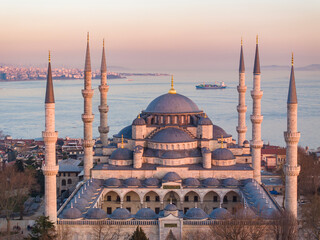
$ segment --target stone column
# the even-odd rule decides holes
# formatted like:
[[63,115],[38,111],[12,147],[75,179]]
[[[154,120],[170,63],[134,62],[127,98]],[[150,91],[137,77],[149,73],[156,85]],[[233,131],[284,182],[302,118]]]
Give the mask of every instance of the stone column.
[[109,88],[107,84],[107,70],[105,53],[105,49],[104,40],[103,42],[102,60],[101,63],[101,85],[99,86],[100,96],[100,104],[99,108],[100,116],[100,125],[98,128],[98,130],[100,134],[100,139],[102,143],[102,146],[107,146],[108,144],[108,135],[109,129],[107,119],[109,108],[107,104],[107,95]]
[[247,88],[245,84],[245,69],[243,56],[243,52],[242,39],[241,41],[241,51],[240,56],[239,77],[239,84],[237,88],[239,95],[239,103],[237,107],[238,115],[238,125],[236,129],[238,133],[238,144],[239,146],[243,146],[243,142],[245,141],[246,137],[246,133],[247,129],[246,124],[246,115],[247,107],[245,104],[245,95]]
[[287,103],[287,130],[284,134],[285,141],[287,146],[286,151],[286,163],[284,167],[284,170],[286,178],[286,184],[285,189],[286,193],[285,202],[285,209],[290,212],[297,218],[297,178],[300,171],[300,167],[297,162],[298,144],[300,136],[300,132],[297,131],[297,110],[298,104],[296,92],[294,73],[293,60],[292,56],[292,64],[290,80],[289,91]]
[[84,123],[84,138],[83,142],[84,152],[84,179],[86,180],[90,178],[90,170],[93,166],[93,147],[95,142],[92,138],[92,123],[94,119],[94,115],[92,113],[92,99],[94,92],[91,86],[91,76],[92,78],[91,69],[90,53],[89,46],[89,33],[88,35],[87,44],[86,59],[84,73],[84,90],[83,88],[82,93],[84,100],[84,114],[82,114],[82,119]]
[[256,51],[254,68],[254,72],[253,91],[252,89],[251,94],[253,101],[253,112],[251,116],[250,116],[252,124],[252,139],[250,143],[251,147],[252,163],[254,171],[253,176],[260,184],[261,182],[261,149],[263,145],[263,141],[261,139],[261,125],[263,118],[261,114],[261,100],[263,93],[260,89],[260,66],[258,46],[258,41],[256,47]]

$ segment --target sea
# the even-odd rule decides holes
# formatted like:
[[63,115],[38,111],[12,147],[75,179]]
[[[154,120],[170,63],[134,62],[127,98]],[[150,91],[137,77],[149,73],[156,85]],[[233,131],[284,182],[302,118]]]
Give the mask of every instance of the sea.
[[[193,71],[171,71],[174,75],[174,87],[178,93],[187,96],[192,100],[205,112],[215,125],[222,127],[227,133],[232,134],[234,139],[237,139],[236,127],[238,123],[238,114],[236,110],[238,103],[238,93],[236,88],[238,84],[238,72],[225,70],[217,71]],[[44,129],[44,101],[46,81],[28,81],[0,82],[0,129],[5,135],[10,135],[14,138],[41,138],[41,133]],[[108,79],[109,90],[108,95],[108,103],[109,107],[108,122],[110,129],[109,138],[125,127],[131,124],[140,112],[145,109],[152,100],[161,95],[167,93],[170,88],[171,76],[131,76],[126,79]],[[261,76],[261,90],[263,90],[262,105],[262,115],[264,116],[262,124],[262,138],[265,144],[285,146],[283,134],[286,129],[286,106],[290,73],[290,69],[286,70],[263,70]],[[295,74],[298,98],[298,129],[301,133],[299,145],[313,149],[320,147],[320,71],[296,71]],[[83,99],[81,93],[83,85],[83,80],[54,80],[54,87],[56,106],[56,129],[59,133],[59,137],[83,138],[83,124],[81,117],[83,110]],[[246,73],[246,83],[247,87],[246,98],[247,109],[246,118],[246,124],[248,128],[246,136],[249,141],[252,135],[250,116],[252,112],[252,99],[250,93],[252,89],[253,77],[251,73]],[[93,134],[95,138],[99,137],[98,127],[100,121],[98,108],[100,100],[98,87],[100,83],[100,79],[92,79],[92,86],[94,90],[93,105],[93,112],[95,116],[93,124]],[[202,83],[215,83],[223,81],[227,85],[227,89],[207,90],[196,90],[195,85]]]

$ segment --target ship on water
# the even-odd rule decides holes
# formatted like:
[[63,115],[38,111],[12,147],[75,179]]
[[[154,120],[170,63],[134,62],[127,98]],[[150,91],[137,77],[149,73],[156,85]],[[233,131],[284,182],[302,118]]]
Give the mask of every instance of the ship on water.
[[227,86],[223,83],[225,82],[220,82],[220,84],[219,84],[215,82],[214,84],[208,84],[204,83],[202,84],[196,85],[196,89],[225,89]]

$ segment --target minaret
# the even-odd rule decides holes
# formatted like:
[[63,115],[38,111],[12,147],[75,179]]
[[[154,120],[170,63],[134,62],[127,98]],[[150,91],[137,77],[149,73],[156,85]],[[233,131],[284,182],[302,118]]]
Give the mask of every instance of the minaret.
[[253,83],[253,91],[252,89],[251,94],[253,101],[253,112],[251,116],[250,116],[252,124],[252,139],[250,143],[251,147],[252,163],[254,171],[253,176],[260,184],[261,180],[261,149],[263,145],[263,141],[261,139],[261,125],[263,118],[261,114],[261,100],[263,93],[260,89],[260,73],[261,75],[260,68],[259,54],[258,43],[258,35],[256,41],[256,49],[254,67],[253,74],[254,78]]
[[84,152],[84,178],[85,180],[90,178],[90,170],[93,166],[93,147],[95,142],[92,138],[92,124],[94,117],[92,113],[92,99],[94,91],[91,87],[91,76],[92,78],[91,69],[90,53],[89,44],[89,32],[87,35],[87,46],[85,63],[84,74],[84,90],[83,88],[82,93],[84,100],[84,114],[82,114],[82,119],[84,123],[84,138],[83,142]]
[[98,129],[100,133],[100,139],[102,143],[102,146],[107,146],[108,144],[108,136],[109,128],[107,124],[107,117],[109,108],[107,104],[107,95],[109,87],[107,84],[107,70],[105,52],[105,48],[104,39],[103,41],[102,59],[101,62],[101,85],[99,86],[100,96],[100,104],[99,108],[100,116],[100,125]]
[[293,60],[293,53],[292,55],[292,61],[291,72],[287,104],[287,131],[283,133],[286,143],[286,163],[284,167],[284,172],[286,177],[286,181],[285,192],[286,193],[285,200],[285,209],[290,212],[297,218],[297,178],[299,174],[300,170],[297,160],[298,144],[300,136],[300,132],[297,131],[297,106],[298,104],[296,91],[294,71]]
[[56,177],[59,168],[56,162],[56,144],[58,133],[55,129],[55,105],[53,85],[52,78],[50,58],[50,51],[49,54],[49,59],[48,68],[47,81],[45,101],[45,131],[42,132],[42,136],[45,144],[45,162],[42,168],[43,173],[45,177],[45,216],[49,216],[50,220],[56,223],[57,217],[57,210],[56,181]]
[[246,133],[247,129],[246,124],[246,115],[247,107],[245,104],[245,95],[247,88],[245,84],[245,68],[243,54],[243,42],[241,38],[241,50],[240,54],[239,75],[239,84],[237,88],[239,95],[239,103],[237,107],[238,115],[238,125],[236,129],[238,133],[238,145],[243,147],[243,143],[246,139]]

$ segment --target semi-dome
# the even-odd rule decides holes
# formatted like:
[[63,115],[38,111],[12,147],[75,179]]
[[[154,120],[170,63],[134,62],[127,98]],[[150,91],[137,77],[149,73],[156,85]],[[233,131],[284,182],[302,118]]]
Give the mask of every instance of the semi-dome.
[[205,186],[209,186],[207,187],[212,186],[218,186],[220,185],[220,181],[218,179],[214,178],[207,178],[203,180],[203,185]]
[[146,125],[146,123],[144,119],[140,117],[138,117],[133,121],[132,125]]
[[118,208],[117,210],[116,208],[110,216],[111,219],[128,219],[132,217],[130,213],[127,209],[123,208]]
[[148,208],[142,208],[135,214],[135,218],[138,219],[154,219],[158,216],[156,214],[152,209]]
[[144,180],[144,185],[147,186],[158,186],[160,182],[159,179],[155,178],[148,178]]
[[180,94],[171,94],[167,93],[158,97],[155,99],[149,104],[144,112],[151,113],[196,113],[201,112],[197,106],[192,100],[187,97]]
[[121,138],[123,134],[123,138],[128,139],[132,139],[132,126],[130,125],[126,127],[119,131],[118,134],[114,135],[114,137]]
[[82,213],[81,212],[78,208],[71,206],[72,207],[65,210],[64,211],[62,215],[63,218],[66,219],[77,219],[82,217]]
[[200,186],[201,184],[199,180],[195,178],[186,178],[185,180],[184,178],[184,182],[183,180],[185,186],[196,187]]
[[224,179],[222,182],[223,186],[228,187],[235,187],[240,185],[239,181],[234,178],[226,178],[228,179]]
[[126,186],[134,187],[138,186],[139,188],[141,185],[141,183],[139,179],[135,178],[129,178],[125,180],[124,183]]
[[167,173],[166,173],[162,180],[165,182],[176,182],[181,180],[181,178],[177,173],[173,172],[169,172]]
[[92,208],[90,209],[89,209],[85,217],[88,219],[102,219],[107,218],[107,215],[105,211],[100,208]]
[[120,187],[121,185],[121,181],[119,179],[115,178],[108,178],[110,179],[106,179],[104,183],[104,186],[109,187]]
[[207,117],[201,117],[198,122],[198,125],[212,125],[212,121]]
[[213,219],[227,219],[232,217],[231,213],[227,210],[224,208],[217,208],[213,210],[209,215],[210,218]]
[[216,125],[213,125],[213,139],[215,139],[216,140],[221,138],[222,135],[223,137],[224,138],[228,138],[233,136],[225,132],[225,130],[220,127]]
[[129,150],[131,149],[125,148],[119,148],[112,152],[112,153],[110,157],[111,160],[132,160],[133,158],[133,151]]
[[208,218],[208,215],[200,208],[192,208],[188,210],[184,216],[185,218],[190,219],[203,219]]
[[187,133],[180,129],[171,127],[170,128],[166,128],[158,132],[152,137],[151,141],[155,142],[164,143],[171,143],[186,142],[190,142],[195,140]]
[[235,159],[235,157],[231,151],[226,148],[217,148],[219,149],[215,149],[212,154],[212,159],[217,160],[231,160]]
[[178,210],[176,205],[169,203],[171,204],[169,204],[163,209],[166,211],[177,211]]

